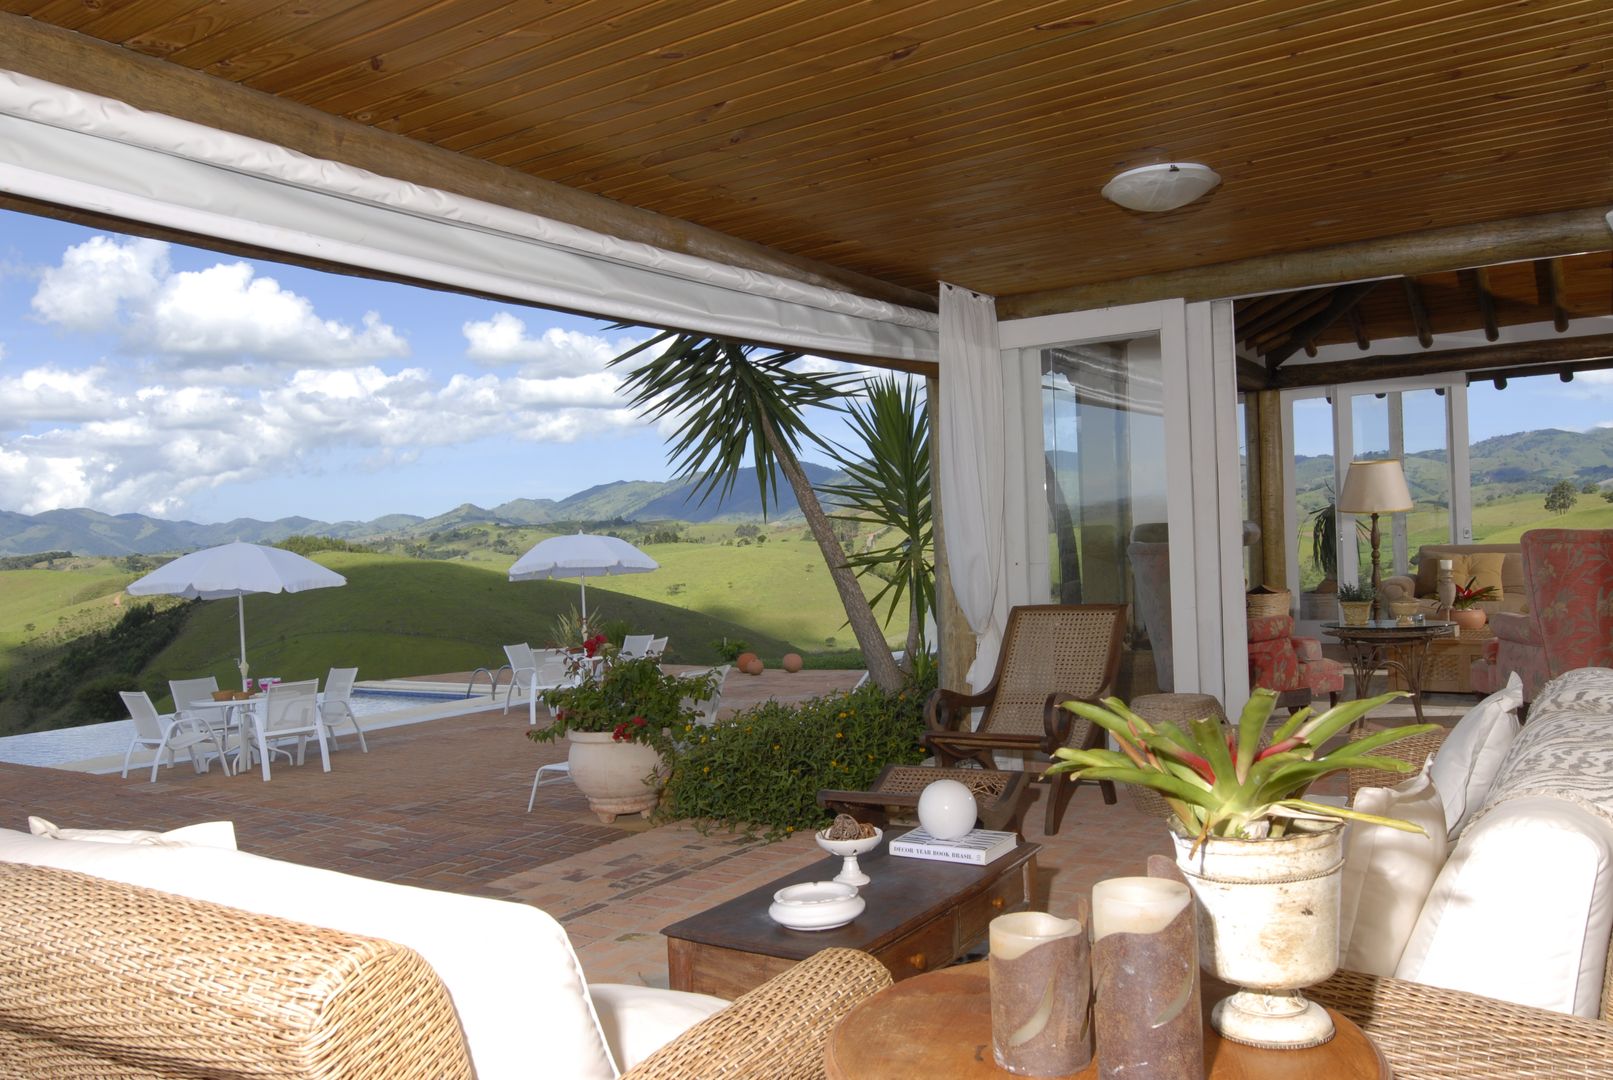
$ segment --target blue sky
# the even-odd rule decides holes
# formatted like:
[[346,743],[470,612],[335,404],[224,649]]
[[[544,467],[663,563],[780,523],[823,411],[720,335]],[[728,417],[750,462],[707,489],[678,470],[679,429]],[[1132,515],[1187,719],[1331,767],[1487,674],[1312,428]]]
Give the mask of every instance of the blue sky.
[[610,331],[606,322],[441,292],[335,275],[87,229],[43,218],[0,211],[0,508],[31,513],[74,506],[207,522],[302,515],[324,520],[369,519],[393,511],[431,516],[468,501],[487,507],[516,498],[559,498],[613,480],[660,480],[669,477],[663,436],[628,411],[606,362],[648,331]]

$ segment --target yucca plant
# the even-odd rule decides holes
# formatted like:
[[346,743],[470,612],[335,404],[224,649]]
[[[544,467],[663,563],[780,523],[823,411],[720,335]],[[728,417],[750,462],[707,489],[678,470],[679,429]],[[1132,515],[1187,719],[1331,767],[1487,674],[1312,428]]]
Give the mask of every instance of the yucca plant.
[[1400,759],[1376,755],[1377,750],[1400,739],[1433,730],[1439,725],[1415,724],[1384,730],[1324,752],[1321,746],[1376,707],[1408,694],[1399,691],[1341,704],[1314,716],[1308,707],[1290,716],[1263,747],[1261,738],[1278,698],[1273,691],[1257,688],[1233,730],[1213,716],[1188,723],[1186,731],[1171,722],[1151,723],[1111,697],[1101,706],[1079,701],[1065,702],[1062,707],[1108,730],[1121,750],[1059,748],[1046,776],[1072,772],[1076,779],[1105,780],[1148,787],[1160,792],[1184,833],[1199,842],[1209,836],[1249,839],[1282,836],[1293,819],[1351,819],[1423,833],[1415,824],[1304,799],[1305,792],[1317,779],[1355,766],[1409,773],[1415,766]]

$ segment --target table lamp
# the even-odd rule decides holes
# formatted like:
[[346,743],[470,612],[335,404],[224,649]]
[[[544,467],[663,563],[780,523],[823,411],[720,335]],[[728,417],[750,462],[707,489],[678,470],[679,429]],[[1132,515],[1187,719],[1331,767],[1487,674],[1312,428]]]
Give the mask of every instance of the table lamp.
[[1414,507],[1399,459],[1352,460],[1348,468],[1342,489],[1336,503],[1336,512],[1355,514],[1370,514],[1371,574],[1372,603],[1371,618],[1376,619],[1378,614],[1380,577],[1379,556],[1380,538],[1378,520],[1380,514],[1408,512]]

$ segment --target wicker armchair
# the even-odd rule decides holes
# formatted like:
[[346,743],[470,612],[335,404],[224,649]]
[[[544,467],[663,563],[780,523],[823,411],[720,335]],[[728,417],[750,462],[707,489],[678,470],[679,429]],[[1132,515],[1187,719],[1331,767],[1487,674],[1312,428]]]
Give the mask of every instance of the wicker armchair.
[[[472,1077],[473,1068],[453,1003],[433,969],[416,952],[391,942],[329,930],[61,869],[0,862],[0,1078],[266,1076],[298,1078]],[[760,1075],[789,1078],[822,1076],[823,1045],[829,1030],[850,1007],[892,982],[886,967],[863,952],[830,948],[797,965],[698,1024],[624,1074],[623,1080],[699,1080]]]
[[[925,706],[926,742],[943,767],[971,759],[987,769],[995,768],[993,751],[1050,753],[1062,746],[1094,747],[1102,743],[1103,731],[1057,707],[1061,702],[1074,699],[1095,701],[1111,692],[1118,672],[1126,620],[1126,605],[1038,605],[1012,607],[992,682],[983,691],[971,695],[943,689],[932,693]],[[1054,834],[1076,783],[1057,776],[1047,798],[1045,833]],[[1106,804],[1116,803],[1114,786],[1106,780],[1100,784]],[[968,720],[975,707],[984,708],[978,726],[969,731]]]

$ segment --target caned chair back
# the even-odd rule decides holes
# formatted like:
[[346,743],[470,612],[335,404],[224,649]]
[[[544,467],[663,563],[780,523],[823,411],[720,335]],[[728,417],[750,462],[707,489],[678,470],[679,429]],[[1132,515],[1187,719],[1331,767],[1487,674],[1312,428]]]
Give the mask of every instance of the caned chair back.
[[327,705],[335,703],[344,703],[349,701],[356,678],[358,668],[330,668],[325,683],[325,695],[324,700]]
[[143,740],[161,740],[163,736],[163,726],[159,715],[148,694],[142,690],[135,692],[120,692],[120,696],[133,721],[138,737]]
[[298,682],[274,684],[268,690],[265,704],[264,731],[266,735],[285,730],[309,730],[315,725],[318,681],[313,679]]
[[1110,692],[1118,672],[1125,621],[1126,605],[1031,605],[1012,608],[999,656],[992,701],[986,706],[977,731],[986,733],[1040,736],[1044,730],[1043,713],[1049,693],[1059,693],[1075,699],[1094,699]]
[[175,711],[182,711],[194,702],[210,700],[213,693],[219,690],[217,679],[211,675],[205,678],[170,680],[169,685]]

